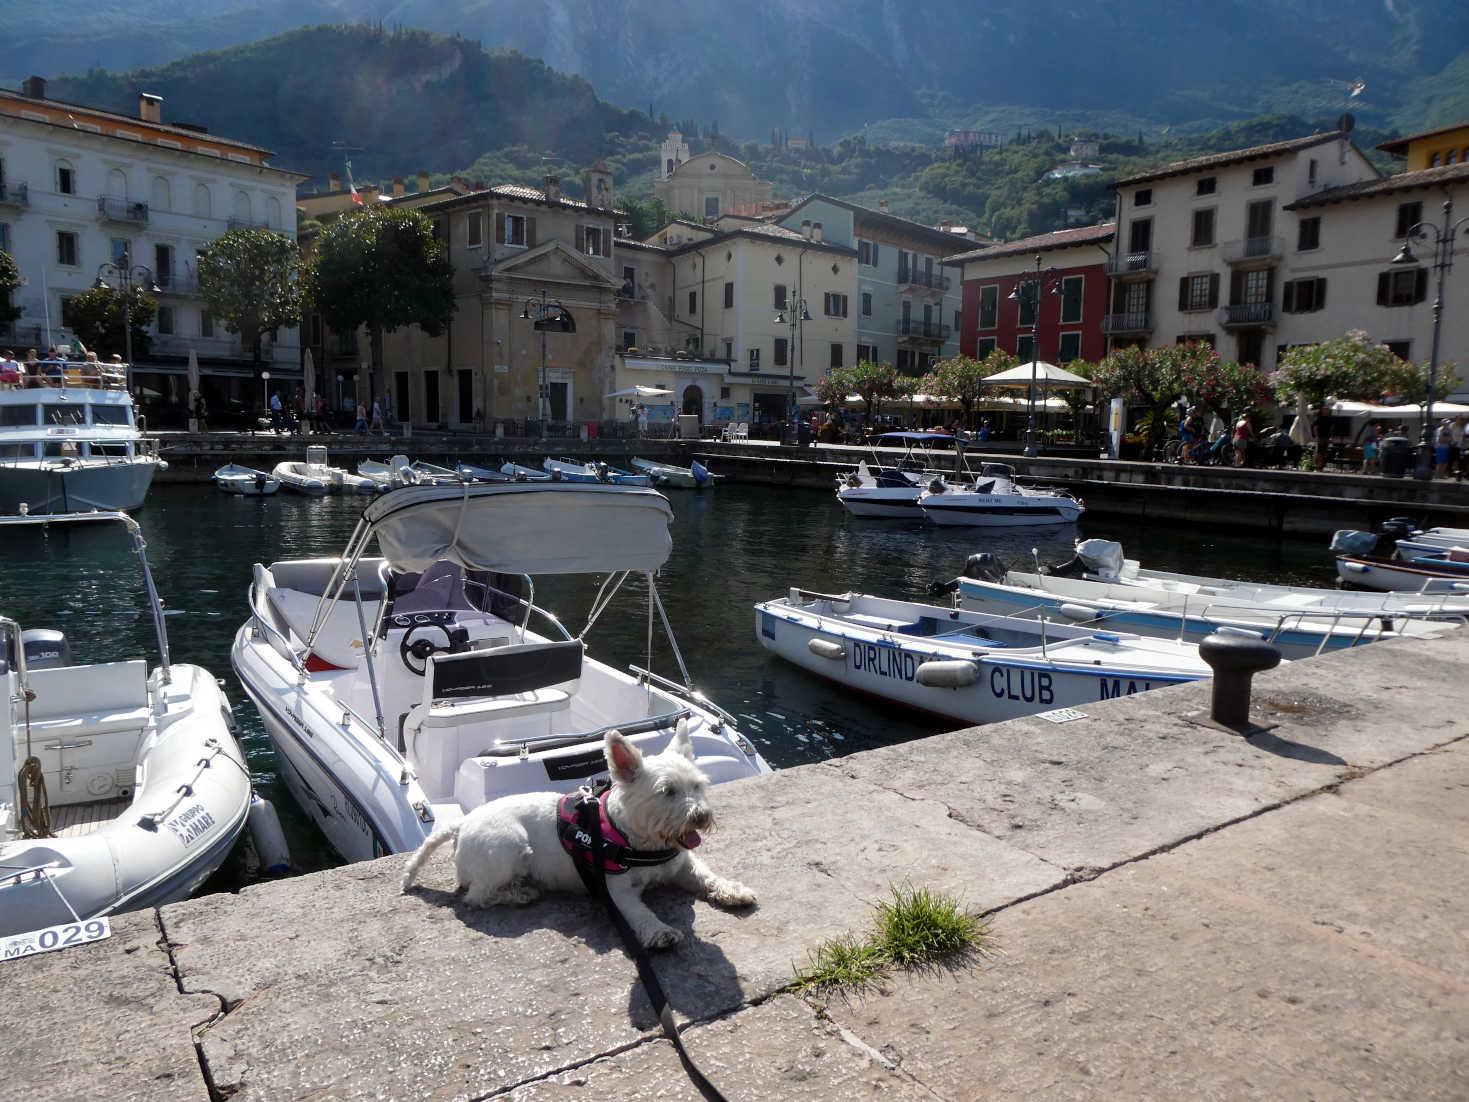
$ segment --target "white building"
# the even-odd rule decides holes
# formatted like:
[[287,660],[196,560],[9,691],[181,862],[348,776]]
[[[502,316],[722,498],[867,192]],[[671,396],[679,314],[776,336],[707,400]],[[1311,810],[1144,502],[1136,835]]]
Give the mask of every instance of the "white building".
[[[259,383],[254,380],[250,349],[208,314],[198,290],[195,255],[229,228],[264,227],[296,237],[295,190],[301,175],[269,166],[269,151],[184,124],[163,124],[160,97],[141,94],[138,117],[46,99],[43,79],[32,76],[19,93],[0,90],[0,246],[16,260],[26,284],[15,298],[24,313],[0,339],[0,346],[44,349],[61,340],[66,299],[93,286],[101,274],[113,285],[117,275],[103,265],[127,263],[157,285],[159,309],[150,353],[136,357],[134,380],[154,413],[183,412],[185,364],[191,348],[199,357],[205,397],[216,414],[230,404],[259,400]],[[289,389],[300,374],[298,329],[278,331],[263,349],[264,366]]]
[[[1294,278],[1297,269],[1316,264],[1321,246],[1294,208],[1295,202],[1322,191],[1381,179],[1379,174],[1343,133],[1339,131],[1183,161],[1118,181],[1115,249],[1108,263],[1112,302],[1103,327],[1113,348],[1131,343],[1158,347],[1192,339],[1208,342],[1227,358],[1274,370],[1280,345],[1339,335],[1346,330],[1297,337],[1295,317],[1282,312],[1282,288]],[[1373,303],[1376,290],[1341,286],[1342,303]],[[1376,243],[1357,242],[1353,249],[1380,248]]]

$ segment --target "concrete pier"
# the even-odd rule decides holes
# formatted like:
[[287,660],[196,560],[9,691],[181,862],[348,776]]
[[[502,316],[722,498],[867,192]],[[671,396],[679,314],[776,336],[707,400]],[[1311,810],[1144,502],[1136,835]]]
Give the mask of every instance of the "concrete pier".
[[[1257,674],[1251,716],[1274,729],[1246,740],[1204,722],[1211,686],[1200,682],[1085,707],[1086,718],[1058,724],[1037,717],[956,732],[718,788],[719,826],[699,852],[759,891],[759,906],[731,914],[673,893],[651,896],[658,913],[687,936],[655,962],[695,1059],[730,1099],[1066,1099],[1465,1099],[1469,1090],[1469,728],[1469,633],[1436,640],[1382,642]],[[6,1096],[31,1099],[698,1099],[656,1023],[613,929],[589,899],[559,896],[529,907],[475,910],[456,901],[447,851],[440,851],[415,894],[398,894],[403,855],[116,918],[110,941],[5,964]],[[868,927],[872,906],[901,881],[949,892],[992,917],[995,954],[893,979],[879,989],[810,1002],[785,992],[794,968],[824,939]]]

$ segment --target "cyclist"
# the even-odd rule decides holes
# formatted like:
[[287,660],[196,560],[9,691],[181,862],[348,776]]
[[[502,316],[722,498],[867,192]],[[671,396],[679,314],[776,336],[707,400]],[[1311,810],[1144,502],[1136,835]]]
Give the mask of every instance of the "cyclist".
[[1181,445],[1180,462],[1198,462],[1196,451],[1205,439],[1204,428],[1201,416],[1196,406],[1190,406],[1180,427],[1180,439]]

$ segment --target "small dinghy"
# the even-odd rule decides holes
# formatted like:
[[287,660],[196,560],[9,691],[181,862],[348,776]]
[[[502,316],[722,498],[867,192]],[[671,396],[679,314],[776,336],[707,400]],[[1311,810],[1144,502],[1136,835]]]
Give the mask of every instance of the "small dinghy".
[[478,482],[503,482],[511,479],[511,475],[495,470],[462,462],[455,465],[454,472],[461,481]]
[[1065,490],[1040,489],[1017,484],[1014,467],[1001,463],[983,463],[977,481],[971,485],[952,485],[947,478],[933,478],[918,499],[918,506],[929,520],[942,526],[1013,527],[1073,524],[1084,510],[1082,503]]
[[963,608],[998,614],[1051,619],[1194,642],[1223,629],[1251,631],[1278,648],[1285,658],[1299,658],[1374,641],[1404,636],[1433,637],[1451,629],[1451,624],[1431,620],[1462,621],[1469,612],[1469,600],[1454,601],[1444,598],[1421,600],[1307,587],[1267,585],[1141,569],[1137,561],[1124,558],[1121,544],[1104,540],[1078,541],[1073,559],[1052,568],[1031,571],[1008,568],[990,552],[971,555],[962,575],[943,589],[957,589]]
[[328,461],[328,453],[325,446],[313,445],[308,447],[305,461],[283,461],[274,468],[274,476],[287,488],[300,493],[311,495],[344,492],[375,493],[388,488],[371,478],[351,473],[342,468],[331,466]]
[[274,494],[279,490],[281,483],[274,475],[237,464],[228,464],[218,469],[212,477],[218,487],[224,492],[244,496],[264,496]]
[[648,474],[637,474],[613,467],[604,462],[592,462],[578,463],[567,460],[556,460],[549,457],[543,460],[543,469],[567,482],[586,483],[601,483],[618,485],[649,486],[652,482]]
[[1392,558],[1370,555],[1339,555],[1336,560],[1338,576],[1344,584],[1375,590],[1424,594],[1453,594],[1469,596],[1469,547],[1455,547],[1437,555],[1416,553],[1404,558]]
[[560,475],[546,472],[507,461],[500,469],[502,474],[514,481],[521,482],[541,482],[560,481]]
[[[615,727],[647,753],[662,751],[686,723],[699,767],[716,783],[770,771],[732,718],[694,688],[665,616],[655,577],[671,552],[670,502],[652,489],[606,485],[505,483],[404,487],[369,503],[342,556],[255,565],[248,619],[235,636],[231,659],[242,684],[261,714],[284,780],[339,854],[350,862],[415,849],[432,833],[500,795],[549,790],[569,791],[605,771],[605,732]],[[625,614],[639,617],[649,648],[643,665],[621,669],[592,657],[586,647],[594,624],[617,618],[609,606],[620,591]],[[596,575],[599,588],[585,627],[575,636],[534,600],[539,575]],[[678,679],[652,672],[653,654],[672,654]],[[374,540],[382,557],[365,556]]]
[[5,768],[0,777],[0,937],[67,924],[82,927],[81,941],[105,935],[106,925],[87,920],[182,900],[197,890],[227,856],[246,823],[252,796],[250,775],[233,732],[229,704],[214,677],[203,668],[171,663],[163,616],[137,524],[122,513],[0,517],[0,527],[53,525],[71,520],[120,522],[127,528],[141,566],[160,655],[151,671],[145,659],[73,665],[70,647],[62,632],[42,629],[23,632],[14,620],[0,616]]
[[764,648],[801,667],[851,689],[968,724],[984,724],[1136,693],[1213,676],[1195,644],[988,614],[851,593],[835,595],[792,589],[788,596],[754,606],[756,637]]
[[681,488],[692,489],[713,488],[716,478],[701,464],[695,459],[688,468],[633,457],[630,462],[633,467],[649,476],[652,483],[661,488]]
[[412,485],[456,485],[465,480],[456,470],[443,467],[421,460],[409,464],[409,472],[412,476]]

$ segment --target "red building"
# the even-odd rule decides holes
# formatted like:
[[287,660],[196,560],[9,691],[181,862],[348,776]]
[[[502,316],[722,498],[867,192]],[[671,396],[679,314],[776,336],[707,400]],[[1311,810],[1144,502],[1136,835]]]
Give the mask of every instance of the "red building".
[[[946,264],[963,268],[960,350],[965,355],[981,360],[996,347],[1016,355],[1022,362],[1032,360],[1032,338],[1039,339],[1038,359],[1060,365],[1078,359],[1096,363],[1107,353],[1103,324],[1108,308],[1107,250],[1114,237],[1115,222],[1068,229],[981,248],[946,259]],[[1038,266],[1041,288],[1038,329],[1032,306]]]

